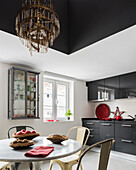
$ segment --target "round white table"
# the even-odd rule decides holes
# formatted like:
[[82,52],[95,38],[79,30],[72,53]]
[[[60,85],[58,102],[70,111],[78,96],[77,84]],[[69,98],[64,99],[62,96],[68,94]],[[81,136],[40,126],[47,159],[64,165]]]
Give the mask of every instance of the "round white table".
[[[54,144],[50,141],[45,138],[47,137],[36,137],[34,140],[35,144],[32,146],[26,149],[16,150],[12,148],[9,146],[10,142],[14,141],[16,139],[10,138],[12,139],[8,139],[0,140],[0,161],[15,162],[22,163],[20,162],[40,162],[42,161],[56,159],[71,155],[77,152],[82,148],[81,144],[74,140],[70,139],[69,139],[66,141],[64,141],[60,144]],[[50,153],[47,157],[42,158],[34,157],[36,158],[29,157],[25,157],[24,154],[28,151],[38,146],[52,146],[54,147],[54,151]],[[38,170],[40,167],[41,163],[36,164],[34,163],[34,169]]]

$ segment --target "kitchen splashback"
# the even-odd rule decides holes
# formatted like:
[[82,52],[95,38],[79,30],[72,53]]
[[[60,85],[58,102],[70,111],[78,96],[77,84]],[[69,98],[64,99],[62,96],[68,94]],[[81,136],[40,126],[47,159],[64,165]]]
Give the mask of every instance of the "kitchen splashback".
[[[95,112],[96,107],[100,104],[103,103],[107,104],[110,108],[111,111],[115,111],[117,106],[121,109],[119,110],[125,111],[124,115],[123,113],[123,118],[130,118],[130,119],[132,118],[128,117],[128,115],[132,115],[134,117],[135,114],[136,116],[136,99],[120,99],[118,100],[109,101],[105,102],[91,103],[90,102],[91,113],[90,117],[96,117]],[[113,114],[110,114],[110,117],[113,117]]]

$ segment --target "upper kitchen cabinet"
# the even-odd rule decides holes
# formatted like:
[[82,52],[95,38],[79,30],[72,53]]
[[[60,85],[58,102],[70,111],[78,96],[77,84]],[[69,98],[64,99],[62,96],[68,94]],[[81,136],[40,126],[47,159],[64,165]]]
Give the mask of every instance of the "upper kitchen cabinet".
[[14,119],[39,118],[39,74],[41,73],[18,68],[12,67],[13,68],[9,69],[8,76],[9,83],[8,84],[8,118],[10,119]]
[[96,81],[89,82],[87,83],[88,89],[88,100],[99,101],[111,100],[118,99],[119,97],[119,76],[115,76],[117,77],[106,78],[108,79],[103,79]]
[[118,99],[127,98],[135,98],[136,96],[136,72],[132,72],[132,73],[121,75],[104,79],[99,80],[97,81],[87,82],[88,90],[88,100],[91,101],[102,101]]
[[117,77],[106,78],[105,81],[105,96],[106,94],[105,99],[106,100],[110,100],[119,99],[120,98],[119,93],[119,76],[115,76]]
[[88,88],[88,100],[90,100],[103,101],[104,99],[104,80],[99,80],[97,81],[88,82],[87,84]]
[[134,73],[131,73],[123,75],[120,76],[120,98],[136,98],[136,72],[132,72]]

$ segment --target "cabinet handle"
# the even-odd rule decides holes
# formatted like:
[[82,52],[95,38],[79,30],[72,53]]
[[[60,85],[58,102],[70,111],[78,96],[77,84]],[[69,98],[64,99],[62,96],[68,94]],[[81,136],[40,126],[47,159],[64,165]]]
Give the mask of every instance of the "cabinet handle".
[[88,135],[92,138],[95,136],[92,135]]
[[111,124],[106,123],[102,123],[102,126],[111,126]]
[[86,123],[88,125],[93,125],[95,123],[88,123],[90,122]]
[[132,125],[122,124],[122,127],[132,127]]
[[132,141],[130,140],[125,140],[123,139],[120,141],[128,143],[132,143]]
[[94,129],[89,129],[90,131],[94,131]]

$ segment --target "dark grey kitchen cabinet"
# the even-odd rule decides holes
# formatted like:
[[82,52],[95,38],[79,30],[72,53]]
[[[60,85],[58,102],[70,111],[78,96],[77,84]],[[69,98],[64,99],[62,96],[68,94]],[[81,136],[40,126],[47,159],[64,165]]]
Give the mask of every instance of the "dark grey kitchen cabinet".
[[89,128],[90,132],[90,135],[87,142],[87,145],[91,145],[99,141],[99,120],[94,121],[96,120],[86,120],[82,122],[82,126]]
[[118,99],[127,98],[136,98],[136,72],[126,74],[117,76],[104,79],[88,82],[86,84],[88,88],[88,100],[91,101],[102,101]]
[[102,121],[95,118],[82,118],[82,125],[85,127],[87,127],[92,130],[90,130],[90,136],[87,144],[90,145],[105,139],[114,138],[115,140],[115,142],[113,146],[112,145],[112,150],[114,150],[120,152],[136,155],[136,122],[129,120],[126,119],[121,121]]
[[[100,141],[111,138],[114,138],[114,128],[115,124],[112,122],[100,121],[99,126],[100,131],[99,132],[99,137]],[[114,149],[114,144],[112,147],[113,151]]]
[[131,73],[123,75],[120,76],[120,98],[136,98],[136,72],[132,73]]
[[135,154],[136,156],[136,123],[134,122],[130,122],[126,121],[128,122],[116,122],[115,125],[115,150],[118,151],[126,153]]
[[91,100],[94,101],[101,101],[110,100],[119,99],[119,76],[114,77],[110,78],[109,78],[96,81],[89,82],[87,83],[88,89],[88,100],[91,101]]
[[104,80],[97,80],[99,81],[95,81],[87,83],[88,89],[88,100],[92,100],[103,101],[104,99]]
[[120,98],[119,93],[119,76],[114,76],[116,77],[106,78],[105,80],[105,84],[104,82],[105,86],[105,91],[106,95],[107,95],[105,99],[107,100],[111,100],[118,99]]

